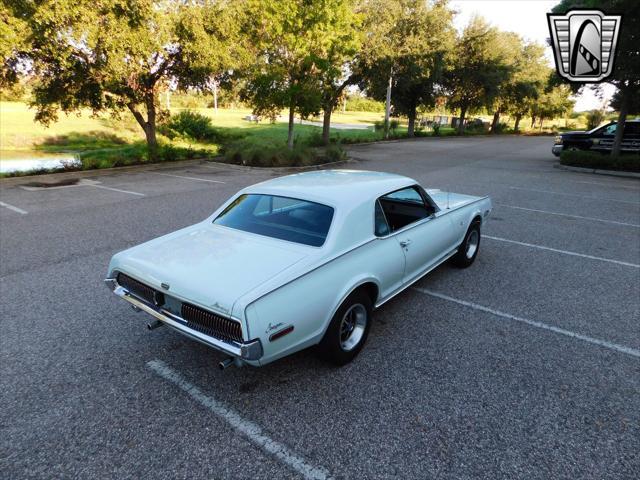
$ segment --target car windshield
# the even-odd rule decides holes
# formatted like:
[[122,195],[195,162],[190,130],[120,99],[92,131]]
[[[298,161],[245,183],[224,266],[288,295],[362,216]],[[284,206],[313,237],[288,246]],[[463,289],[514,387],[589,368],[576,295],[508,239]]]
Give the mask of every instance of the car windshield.
[[212,223],[248,232],[288,241],[316,247],[323,246],[330,227],[334,211],[333,207],[298,199],[279,196],[256,194],[245,194],[240,196],[224,209]]

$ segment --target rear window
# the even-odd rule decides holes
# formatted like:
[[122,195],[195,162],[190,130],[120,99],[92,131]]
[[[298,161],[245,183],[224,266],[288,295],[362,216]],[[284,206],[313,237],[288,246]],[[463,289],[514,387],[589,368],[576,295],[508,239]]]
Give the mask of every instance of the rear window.
[[224,209],[222,213],[212,223],[235,229],[310,246],[319,247],[323,245],[330,227],[334,211],[332,207],[299,199],[270,195],[246,194],[240,196]]

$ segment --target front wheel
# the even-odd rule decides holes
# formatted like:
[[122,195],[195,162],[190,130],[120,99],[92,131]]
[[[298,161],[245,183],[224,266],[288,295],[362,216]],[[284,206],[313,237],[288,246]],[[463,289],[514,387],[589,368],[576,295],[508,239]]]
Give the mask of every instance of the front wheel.
[[319,345],[320,355],[326,360],[338,366],[345,365],[354,359],[363,347],[369,332],[371,320],[372,302],[369,296],[363,291],[357,291],[348,296],[335,313],[323,338]]
[[463,241],[459,247],[457,253],[452,258],[452,263],[459,268],[467,268],[473,263],[478,253],[480,245],[480,222],[476,219],[470,226]]

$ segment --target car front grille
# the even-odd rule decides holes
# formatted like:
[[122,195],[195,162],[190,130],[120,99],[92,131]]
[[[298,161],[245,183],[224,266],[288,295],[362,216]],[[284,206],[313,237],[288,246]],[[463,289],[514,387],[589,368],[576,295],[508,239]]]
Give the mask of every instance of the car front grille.
[[117,283],[134,295],[152,304],[159,305],[157,306],[164,304],[164,294],[122,273],[118,273],[117,278]]
[[242,342],[242,330],[239,322],[218,315],[187,303],[183,303],[181,309],[181,315],[183,319],[187,321],[189,327],[206,335],[222,339],[238,342]]

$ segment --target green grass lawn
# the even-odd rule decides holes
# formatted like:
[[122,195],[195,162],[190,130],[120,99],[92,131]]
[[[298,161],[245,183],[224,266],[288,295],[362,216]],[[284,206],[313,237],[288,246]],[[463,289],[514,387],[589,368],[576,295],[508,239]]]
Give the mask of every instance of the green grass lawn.
[[[146,162],[146,145],[142,130],[128,112],[123,112],[118,119],[106,114],[94,116],[89,110],[68,115],[61,113],[58,120],[46,127],[34,121],[35,112],[22,102],[0,102],[0,160],[10,160],[45,158],[49,155],[64,153],[76,154],[82,161],[84,168],[101,168]],[[257,124],[243,119],[252,112],[248,109],[218,109],[217,113],[213,109],[197,108],[192,110],[211,118],[213,125],[226,137],[234,139],[242,138],[254,145],[285,146],[287,137],[287,125],[283,120],[272,124],[266,120]],[[200,157],[214,157],[220,154],[222,145],[180,137],[171,140],[159,134],[159,142],[161,146],[161,160],[171,160]],[[331,135],[334,141],[355,142],[369,141],[381,139],[381,133],[370,130],[334,130]],[[295,141],[299,146],[320,144],[321,129],[315,126],[295,124]],[[366,124],[382,119],[380,114],[365,112],[334,113],[333,119],[334,123]],[[181,110],[175,109],[173,114]]]
[[[87,110],[69,115],[60,114],[58,121],[46,127],[34,121],[34,111],[22,102],[0,102],[0,160],[34,159],[54,154],[73,154],[82,161],[82,168],[102,168],[148,162],[146,146],[142,130],[129,113],[125,111],[117,118],[104,114],[94,116]],[[168,161],[189,158],[212,158],[224,153],[225,148],[244,148],[255,152],[264,147],[273,151],[285,148],[287,136],[286,111],[274,125],[267,121],[257,123],[246,121],[245,117],[251,114],[251,109],[220,109],[216,112],[211,108],[192,108],[196,112],[210,118],[221,139],[216,141],[199,141],[183,136],[174,136],[170,139],[159,134],[159,161]],[[331,138],[334,143],[346,144],[383,140],[383,133],[372,128],[364,129],[332,129]],[[332,124],[370,125],[383,119],[383,114],[370,112],[337,112],[332,115]],[[304,125],[296,121],[294,132],[297,149],[321,145],[321,128],[313,125]],[[406,137],[406,120],[401,120],[399,128],[392,133],[392,138]],[[440,128],[440,134],[444,136],[454,134],[453,128]],[[173,115],[185,109],[172,109]],[[310,120],[322,122],[322,118],[314,118]]]

